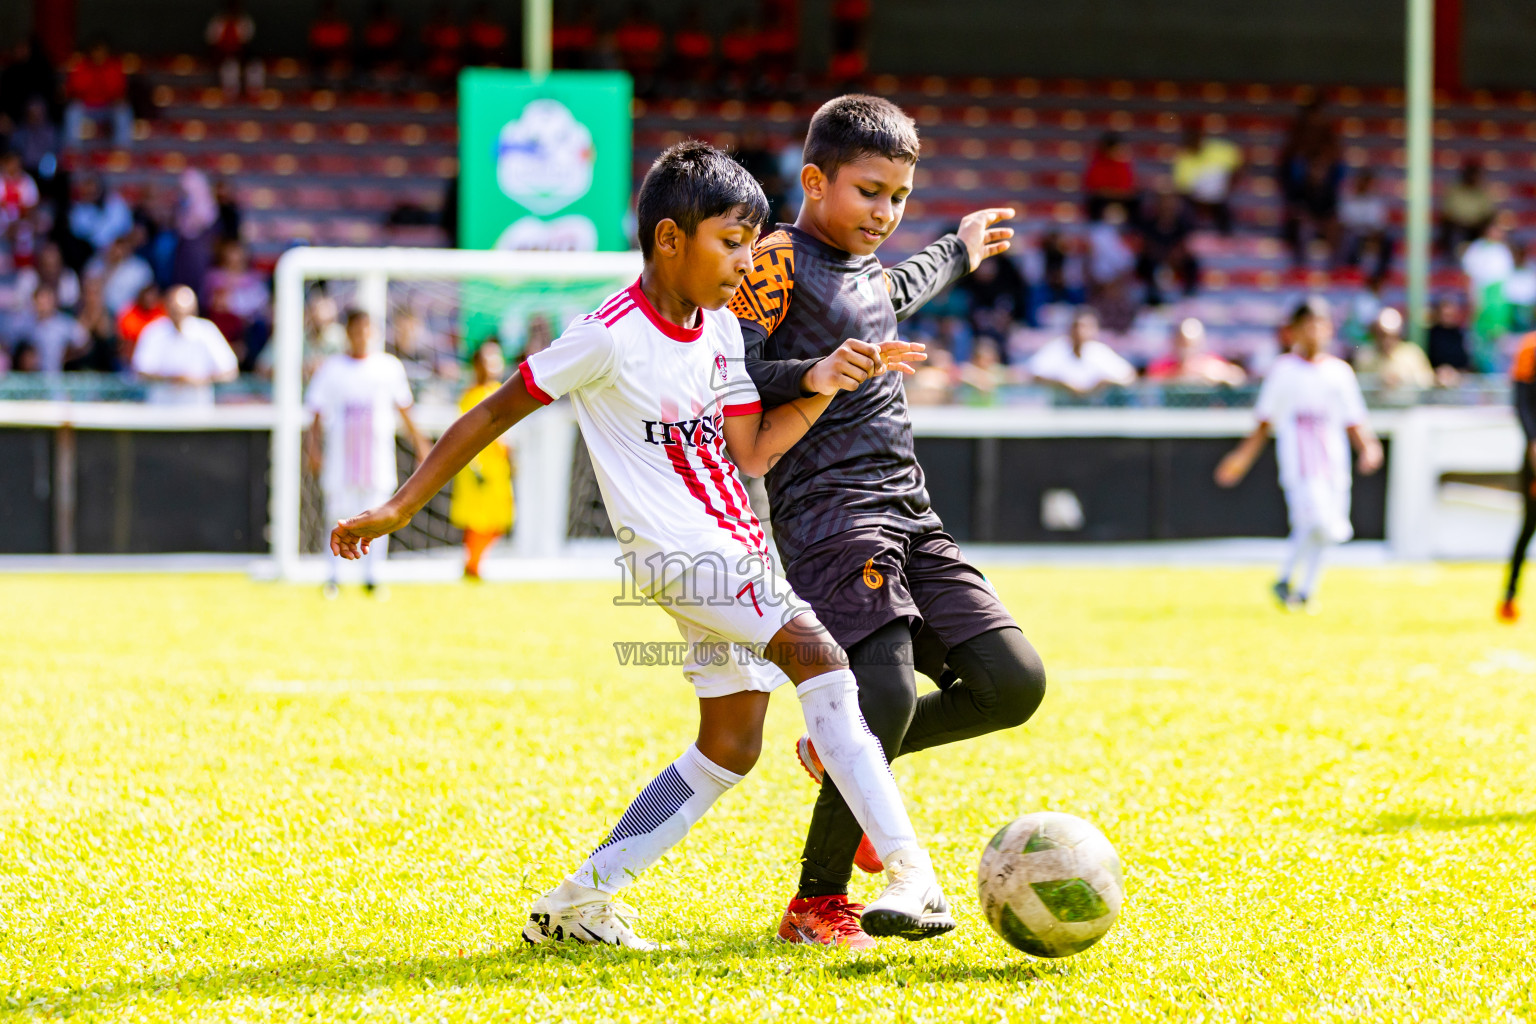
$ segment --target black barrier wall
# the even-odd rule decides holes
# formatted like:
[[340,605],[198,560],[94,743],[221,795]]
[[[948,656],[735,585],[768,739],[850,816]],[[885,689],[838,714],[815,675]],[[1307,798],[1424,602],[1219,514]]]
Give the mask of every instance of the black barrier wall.
[[[1288,529],[1271,446],[1239,488],[1218,489],[1211,477],[1217,463],[1237,438],[916,438],[933,504],[954,536],[963,541],[1002,543],[1075,543],[1284,536]],[[82,553],[267,552],[269,434],[264,431],[208,432],[0,429],[0,554]],[[1358,538],[1379,540],[1385,537],[1386,471],[1355,481],[1353,520]],[[457,541],[446,533],[438,541],[445,545]]]

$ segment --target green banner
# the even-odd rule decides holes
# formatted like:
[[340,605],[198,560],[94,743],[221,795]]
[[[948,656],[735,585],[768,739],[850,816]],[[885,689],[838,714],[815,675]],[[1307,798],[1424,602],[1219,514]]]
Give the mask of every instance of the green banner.
[[523,71],[473,68],[461,72],[459,83],[460,171],[459,244],[466,249],[627,250],[624,223],[629,204],[632,154],[631,79],[625,72],[555,71],[537,80]]

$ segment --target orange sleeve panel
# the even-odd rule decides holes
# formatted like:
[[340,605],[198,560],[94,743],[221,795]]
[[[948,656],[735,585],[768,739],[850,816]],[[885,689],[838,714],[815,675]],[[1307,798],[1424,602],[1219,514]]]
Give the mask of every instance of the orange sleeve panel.
[[1511,368],[1511,376],[1514,381],[1522,383],[1536,383],[1536,332],[1532,332],[1523,337]]
[[758,325],[766,335],[772,334],[787,314],[794,285],[794,243],[786,231],[776,231],[760,240],[754,252],[753,266],[730,302],[729,308],[739,319]]

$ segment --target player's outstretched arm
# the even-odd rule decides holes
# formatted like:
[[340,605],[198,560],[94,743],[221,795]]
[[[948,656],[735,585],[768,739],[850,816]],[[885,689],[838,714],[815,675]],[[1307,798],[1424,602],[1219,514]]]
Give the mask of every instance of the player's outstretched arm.
[[331,534],[331,551],[344,558],[355,559],[367,552],[372,539],[398,530],[481,451],[508,429],[543,405],[528,392],[521,376],[517,374],[490,396],[455,421],[429,451],[415,471],[388,501],[359,515],[339,522]]
[[1219,486],[1226,488],[1234,487],[1244,478],[1262,451],[1269,438],[1269,424],[1261,421],[1254,431],[1220,462],[1215,472],[1215,480]]
[[806,376],[806,388],[818,391],[814,396],[797,399],[764,412],[726,418],[724,430],[727,449],[733,461],[749,476],[762,476],[807,432],[839,391],[856,389],[867,379],[885,372],[916,373],[912,364],[927,359],[923,344],[895,341],[873,344],[849,338],[838,350],[817,364],[826,368],[814,384],[810,371]]
[[1347,427],[1347,432],[1351,443],[1358,454],[1358,467],[1362,475],[1371,475],[1381,468],[1383,461],[1383,452],[1381,444],[1368,424],[1362,423]]

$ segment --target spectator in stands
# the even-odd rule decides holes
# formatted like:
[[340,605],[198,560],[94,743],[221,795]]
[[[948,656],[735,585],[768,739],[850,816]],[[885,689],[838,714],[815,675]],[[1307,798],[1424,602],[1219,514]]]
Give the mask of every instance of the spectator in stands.
[[945,347],[933,347],[928,350],[928,360],[918,365],[915,373],[904,378],[908,405],[943,405],[949,401],[954,377],[957,373],[952,352]]
[[7,151],[0,155],[0,231],[22,219],[36,207],[41,199],[36,182],[24,169],[20,155],[14,151]]
[[32,314],[20,333],[21,342],[32,346],[37,351],[38,371],[53,374],[62,372],[66,363],[89,350],[89,337],[77,320],[60,309],[58,295],[52,286],[44,284],[36,287],[31,296]]
[[1293,266],[1303,269],[1308,263],[1312,241],[1319,238],[1326,243],[1330,252],[1338,251],[1338,209],[1340,185],[1342,180],[1342,164],[1324,155],[1317,155],[1305,164],[1300,180],[1294,184],[1286,205],[1284,219],[1284,235],[1292,250]]
[[1464,245],[1484,235],[1497,214],[1497,205],[1484,179],[1484,166],[1480,156],[1470,155],[1464,159],[1457,180],[1447,187],[1442,197],[1439,224],[1439,247],[1446,258],[1455,260]]
[[205,31],[205,39],[209,47],[213,61],[218,66],[221,84],[226,95],[232,97],[239,94],[243,83],[245,90],[253,95],[264,87],[264,65],[260,58],[253,56],[250,49],[255,33],[254,20],[243,11],[241,0],[226,0],[225,8],[211,17]]
[[111,52],[105,40],[99,39],[92,44],[88,53],[79,58],[69,72],[66,82],[65,136],[68,142],[77,142],[83,139],[83,128],[87,120],[99,123],[106,120],[112,124],[114,144],[125,147],[132,141],[133,115],[128,99],[128,82],[121,58]]
[[191,288],[177,285],[166,294],[164,316],[149,323],[141,333],[133,352],[132,367],[140,378],[150,382],[149,401],[155,404],[180,405],[213,405],[213,384],[233,380],[238,374],[238,359],[223,336],[211,322],[197,316],[197,300]]
[[[233,342],[237,333],[246,349],[242,356],[242,365],[250,369],[270,337],[272,316],[271,293],[265,276],[250,267],[247,250],[240,243],[225,243],[219,248],[219,264],[209,272],[204,283],[210,294],[210,309],[232,318],[234,325],[234,335],[218,320],[210,315]],[[213,299],[222,293],[222,303],[216,308]]]
[[182,194],[176,215],[177,243],[173,275],[175,283],[189,285],[197,294],[202,292],[205,276],[212,262],[218,231],[218,207],[206,174],[196,169],[190,168],[182,172],[180,180]]
[[598,41],[597,17],[593,5],[589,2],[583,2],[572,12],[563,5],[556,11],[551,39],[553,64],[559,68],[582,69],[590,67]]
[[56,304],[66,310],[72,310],[79,304],[81,292],[78,275],[64,263],[59,246],[51,241],[47,241],[38,249],[32,266],[23,268],[16,275],[15,289],[22,301],[29,302],[38,289],[45,287],[53,292]]
[[1375,377],[1384,391],[1418,391],[1432,387],[1435,382],[1435,373],[1427,356],[1418,346],[1407,342],[1402,338],[1403,316],[1396,308],[1387,307],[1381,310],[1372,326],[1372,342],[1356,350],[1354,360],[1356,370],[1363,374]]
[[463,33],[447,4],[439,0],[433,6],[429,20],[422,26],[421,34],[426,56],[423,72],[429,77],[441,80],[452,80],[457,74],[461,66],[463,45]]
[[1135,381],[1136,370],[1112,349],[1098,339],[1098,317],[1091,309],[1081,308],[1074,315],[1067,337],[1054,339],[1041,348],[1026,364],[1025,370],[1028,377],[1060,388],[1074,395],[1085,396],[1111,385],[1125,386]]
[[961,386],[959,393],[963,403],[981,405],[995,403],[998,390],[1006,382],[1006,370],[1000,359],[1001,345],[991,336],[978,336],[973,339],[968,359],[958,368],[958,382]]
[[76,318],[87,338],[85,350],[76,357],[66,362],[64,369],[114,373],[121,369],[118,356],[120,345],[115,319],[105,304],[102,279],[88,277],[82,285],[82,298]]
[[465,37],[468,62],[475,66],[500,67],[509,65],[508,45],[510,40],[507,26],[493,16],[487,0],[478,0],[472,9],[465,31]]
[[1461,267],[1468,280],[1468,295],[1474,314],[1491,303],[1503,304],[1503,286],[1515,269],[1514,257],[1507,240],[1512,218],[1508,213],[1501,213],[1492,218],[1485,226],[1480,236],[1464,249],[1461,259]]
[[1164,190],[1153,199],[1150,210],[1139,222],[1140,248],[1137,258],[1136,273],[1146,288],[1145,299],[1149,305],[1158,306],[1164,302],[1163,274],[1164,268],[1172,276],[1185,297],[1195,294],[1199,281],[1199,264],[1188,242],[1195,226],[1189,208],[1176,192]]
[[243,216],[234,187],[228,179],[220,178],[214,183],[214,197],[217,207],[217,234],[219,242],[240,242]]
[[117,319],[118,334],[121,341],[119,360],[122,365],[131,364],[136,344],[143,330],[148,324],[165,315],[159,287],[152,281],[142,288],[129,305],[122,310]]
[[1027,322],[1030,314],[1027,283],[1015,263],[1006,256],[983,261],[975,271],[956,282],[955,289],[967,297],[968,321],[975,338],[991,338],[997,342],[997,359],[1004,365],[1009,364],[1008,340],[1015,324]]
[[349,21],[341,16],[335,0],[322,0],[308,30],[308,46],[312,81],[345,79],[350,69],[348,61],[352,44],[352,27]]
[[36,373],[41,371],[41,365],[39,355],[36,348],[30,341],[24,339],[18,342],[10,356],[10,364],[9,371],[16,373]]
[[1453,384],[1460,373],[1471,369],[1471,364],[1462,309],[1453,297],[1446,295],[1439,298],[1435,304],[1426,340],[1427,356],[1442,384]]
[[1111,206],[1106,211],[1104,220],[1090,225],[1087,234],[1086,260],[1088,301],[1097,313],[1098,319],[1110,330],[1119,332],[1129,329],[1137,314],[1139,305],[1136,293],[1136,277],[1137,257],[1127,242],[1124,231],[1125,212],[1120,206]]
[[57,109],[57,78],[55,70],[38,37],[34,35],[18,41],[11,54],[11,59],[0,72],[0,117],[18,125],[25,120],[27,110],[33,99],[42,99],[51,116]]
[[49,117],[47,104],[41,97],[35,97],[28,103],[23,122],[11,132],[10,146],[18,153],[27,172],[40,180],[52,180],[58,171],[58,159],[61,147],[60,133]]
[[872,0],[834,0],[832,7],[833,28],[832,55],[828,71],[830,78],[837,83],[854,83],[863,77],[868,67],[868,24],[872,10]]
[[1193,316],[1180,321],[1173,334],[1171,353],[1148,364],[1146,375],[1149,379],[1170,383],[1227,386],[1239,386],[1246,382],[1247,375],[1241,368],[1206,350],[1206,331],[1202,322]]
[[1107,208],[1115,204],[1129,214],[1133,206],[1136,193],[1136,176],[1129,148],[1117,132],[1107,132],[1100,139],[1091,157],[1083,179],[1086,215],[1093,223],[1102,219]]
[[1186,119],[1182,142],[1174,161],[1172,171],[1174,187],[1185,200],[1194,214],[1209,219],[1224,236],[1232,234],[1231,192],[1244,163],[1242,151],[1237,145],[1227,140],[1206,136],[1204,118],[1195,116]]
[[85,246],[85,256],[103,251],[115,240],[131,231],[134,226],[132,210],[120,194],[106,186],[97,174],[87,173],[79,177],[68,217],[69,233]]
[[167,289],[174,281],[180,239],[176,227],[176,211],[179,199],[178,192],[172,188],[157,188],[151,192],[142,208],[135,213],[143,232],[138,253],[150,266],[161,289]]
[[648,12],[644,3],[633,3],[626,17],[616,30],[615,39],[623,66],[635,76],[637,81],[637,91],[642,91],[640,83],[652,84],[660,62],[666,37],[661,27]]
[[1368,166],[1357,173],[1340,201],[1338,218],[1340,227],[1336,260],[1346,266],[1356,267],[1365,261],[1369,278],[1384,278],[1389,271],[1393,253],[1393,241],[1390,229],[1390,211],[1387,199],[1377,190],[1375,172]]
[[704,91],[714,74],[715,40],[705,26],[700,8],[696,4],[689,6],[672,38],[672,78],[675,85],[691,87],[697,93]]
[[1042,236],[1037,249],[1032,253],[1026,251],[1026,256],[1033,255],[1039,262],[1038,272],[1032,268],[1025,275],[1027,279],[1040,282],[1036,305],[1057,304],[1080,305],[1087,301],[1082,262],[1075,246],[1057,230],[1051,229]]
[[145,287],[153,283],[153,273],[147,262],[134,253],[133,233],[129,232],[115,239],[85,266],[86,281],[94,280],[101,281],[104,305],[115,316],[121,315]]
[[231,310],[229,290],[223,288],[211,287],[206,317],[222,334],[235,354],[242,369],[247,369],[252,365],[246,341],[247,322]]
[[404,25],[387,0],[374,0],[367,19],[362,28],[357,60],[362,68],[375,75],[396,75],[400,68],[402,44],[404,36]]
[[1536,265],[1531,258],[1531,245],[1527,242],[1512,242],[1510,246],[1513,258],[1513,268],[1503,285],[1504,297],[1513,312],[1512,325],[1514,330],[1529,331],[1533,323],[1533,313],[1536,309]]
[[1292,247],[1294,262],[1299,267],[1306,264],[1306,254],[1313,232],[1323,233],[1331,240],[1343,170],[1336,124],[1326,112],[1321,96],[1302,105],[1280,151],[1277,176],[1285,206],[1281,234]]

